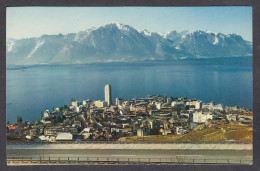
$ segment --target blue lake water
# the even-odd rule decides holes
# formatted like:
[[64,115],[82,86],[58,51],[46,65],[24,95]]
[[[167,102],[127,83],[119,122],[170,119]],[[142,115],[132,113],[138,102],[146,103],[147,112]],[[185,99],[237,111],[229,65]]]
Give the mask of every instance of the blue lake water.
[[104,88],[105,84],[110,83],[112,87],[112,95],[114,101],[117,96],[126,99],[142,97],[159,94],[175,97],[184,96],[188,98],[196,98],[205,102],[213,101],[217,103],[221,103],[227,106],[235,106],[246,107],[252,109],[252,67],[248,66],[232,65],[211,65],[199,64],[195,65],[187,64],[176,65],[172,64],[158,65],[99,65],[81,65],[59,66],[45,66],[11,70],[7,69],[6,84],[7,121],[15,122],[18,115],[22,116],[24,120],[39,120],[41,111],[55,107],[63,106],[65,104],[70,104],[71,98],[78,100],[90,99],[93,100],[104,100]]

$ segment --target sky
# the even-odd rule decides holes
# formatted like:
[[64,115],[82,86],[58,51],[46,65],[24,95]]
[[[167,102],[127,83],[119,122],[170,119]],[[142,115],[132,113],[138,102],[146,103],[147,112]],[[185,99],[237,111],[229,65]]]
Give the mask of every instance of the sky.
[[137,29],[147,29],[148,31],[165,33],[166,32],[176,30],[179,32],[186,30],[191,31],[199,30],[217,32],[228,34],[234,33],[242,36],[245,40],[252,41],[252,7],[7,7],[7,38],[13,38],[17,39],[34,37],[38,37],[44,34],[60,34],[74,33],[85,30],[92,27],[98,27],[110,23],[118,22],[120,23],[129,25]]

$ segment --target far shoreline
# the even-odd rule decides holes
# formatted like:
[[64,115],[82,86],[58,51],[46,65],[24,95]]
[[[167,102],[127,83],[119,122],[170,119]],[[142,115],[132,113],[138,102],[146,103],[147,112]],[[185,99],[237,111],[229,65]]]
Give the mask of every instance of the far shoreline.
[[117,67],[121,67],[122,65],[127,66],[152,66],[183,65],[223,65],[223,66],[227,65],[231,65],[247,67],[253,67],[252,63],[253,57],[251,54],[250,56],[228,57],[211,57],[205,58],[207,57],[197,58],[190,58],[171,60],[156,60],[134,61],[123,62],[119,61],[106,61],[98,62],[80,63],[76,63],[72,64],[68,63],[64,63],[34,64],[22,64],[24,65],[16,64],[6,64],[6,70],[16,70],[32,68],[45,67],[81,67],[88,66],[95,67],[99,66],[106,67],[112,67],[110,66]]

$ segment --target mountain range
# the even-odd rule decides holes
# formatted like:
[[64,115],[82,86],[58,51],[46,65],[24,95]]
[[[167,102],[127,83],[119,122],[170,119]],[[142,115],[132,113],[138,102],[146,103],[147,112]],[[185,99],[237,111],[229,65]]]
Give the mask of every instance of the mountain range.
[[131,62],[151,60],[158,60],[162,61],[192,58],[206,58],[227,57],[248,56],[252,55],[252,43],[245,40],[239,35],[233,34],[225,34],[199,30],[192,32],[185,31],[181,32],[174,31],[168,32],[164,34],[156,32],[150,32],[147,30],[138,30],[128,25],[124,25],[119,23],[112,23],[96,28],[92,28],[76,33],[70,33],[65,35],[61,34],[57,35],[43,35],[39,37],[20,39],[7,39],[6,45],[7,64],[21,65],[44,64],[79,64],[96,62],[100,62],[104,63],[109,62]]

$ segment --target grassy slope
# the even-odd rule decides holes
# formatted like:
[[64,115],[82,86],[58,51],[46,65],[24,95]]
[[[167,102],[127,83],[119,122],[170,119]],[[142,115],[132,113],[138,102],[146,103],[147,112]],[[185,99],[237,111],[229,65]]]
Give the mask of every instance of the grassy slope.
[[216,126],[208,128],[203,128],[205,129],[191,131],[190,133],[183,135],[169,135],[165,136],[161,135],[156,135],[140,137],[136,136],[128,137],[124,137],[119,140],[125,141],[123,140],[130,141],[141,141],[162,142],[192,142],[213,141],[218,141],[216,142],[225,141],[241,141],[252,142],[253,136],[252,127],[249,127],[245,125],[223,125],[219,126]]

